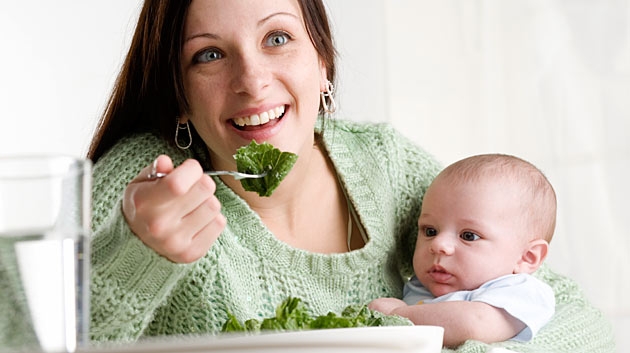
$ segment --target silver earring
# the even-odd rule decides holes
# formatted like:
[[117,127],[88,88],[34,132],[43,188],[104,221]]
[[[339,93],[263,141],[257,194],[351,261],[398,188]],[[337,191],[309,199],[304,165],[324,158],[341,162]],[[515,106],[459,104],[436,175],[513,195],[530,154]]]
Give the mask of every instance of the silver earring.
[[331,114],[335,112],[337,108],[336,103],[333,96],[334,90],[334,85],[329,81],[326,82],[326,87],[324,92],[320,92],[321,102],[324,112],[328,114]]
[[[192,137],[189,124],[188,120],[184,123],[182,125],[179,121],[179,116],[177,119],[177,124],[175,136],[175,142],[178,148],[185,150],[189,148],[192,144]],[[185,130],[187,131],[188,139],[188,143],[184,146],[179,143],[179,131],[181,130]]]

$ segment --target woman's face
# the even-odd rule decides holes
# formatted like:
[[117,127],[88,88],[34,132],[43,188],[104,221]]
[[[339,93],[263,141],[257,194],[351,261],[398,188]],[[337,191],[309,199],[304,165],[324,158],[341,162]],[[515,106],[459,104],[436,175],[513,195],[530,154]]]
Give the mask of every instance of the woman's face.
[[209,148],[214,168],[225,169],[235,169],[233,155],[237,148],[255,140],[259,143],[266,141],[283,150],[299,154],[313,148],[313,130],[319,107],[319,93],[324,89],[326,80],[326,69],[319,57],[306,30],[298,0],[192,0],[185,23],[182,53],[182,65],[185,89],[190,105],[190,111],[179,119],[192,123]]

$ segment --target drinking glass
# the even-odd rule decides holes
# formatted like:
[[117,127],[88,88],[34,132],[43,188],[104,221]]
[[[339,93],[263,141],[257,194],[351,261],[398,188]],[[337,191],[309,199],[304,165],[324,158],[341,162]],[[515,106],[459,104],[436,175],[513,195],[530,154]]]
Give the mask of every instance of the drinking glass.
[[88,343],[89,305],[89,241],[91,209],[91,161],[65,156],[22,156],[18,157],[0,157],[0,351],[74,352]]

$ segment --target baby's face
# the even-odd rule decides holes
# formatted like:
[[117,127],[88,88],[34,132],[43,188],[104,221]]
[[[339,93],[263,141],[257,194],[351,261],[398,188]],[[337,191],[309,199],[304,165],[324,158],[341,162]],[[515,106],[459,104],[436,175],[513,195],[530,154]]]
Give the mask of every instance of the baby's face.
[[419,222],[419,232],[413,261],[415,274],[427,289],[437,296],[459,290],[473,290],[489,280],[505,275],[519,272],[518,266],[528,244],[527,227],[524,223],[523,210],[519,197],[520,193],[516,186],[500,184],[493,181],[453,182],[443,178],[438,178],[433,183],[425,195]]

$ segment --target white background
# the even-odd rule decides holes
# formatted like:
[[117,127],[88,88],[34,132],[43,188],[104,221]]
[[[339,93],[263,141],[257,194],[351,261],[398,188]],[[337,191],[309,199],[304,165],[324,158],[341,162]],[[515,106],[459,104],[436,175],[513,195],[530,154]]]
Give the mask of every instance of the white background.
[[[630,57],[630,0],[329,0],[332,22],[340,55],[338,118],[390,122],[445,164],[469,155],[486,152],[513,153],[538,165],[552,181],[559,196],[558,225],[549,260],[553,268],[576,279],[591,299],[615,324],[619,351],[630,350],[630,302],[625,298],[630,292],[630,232],[622,220],[630,216],[627,204],[630,197]],[[55,1],[1,1],[0,5],[0,155],[55,153],[83,156],[128,46],[138,10],[139,0],[80,1],[61,0]]]

